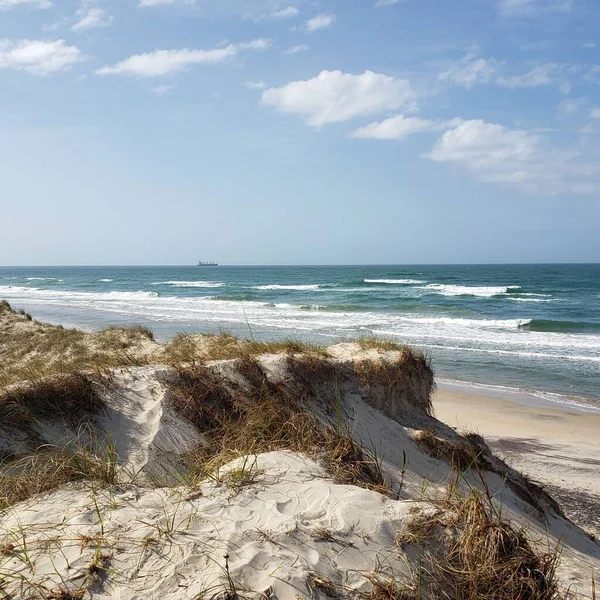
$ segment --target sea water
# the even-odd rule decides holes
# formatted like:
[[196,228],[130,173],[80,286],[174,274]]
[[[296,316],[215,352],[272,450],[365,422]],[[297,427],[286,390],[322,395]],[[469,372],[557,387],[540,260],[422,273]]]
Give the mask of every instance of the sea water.
[[420,266],[168,267],[56,267],[0,268],[0,297],[18,308],[24,308],[41,320],[94,330],[113,324],[143,324],[151,327],[160,341],[180,332],[228,332],[257,339],[300,338],[325,344],[363,336],[380,336],[416,346],[430,354],[441,382],[462,380],[482,389],[482,396],[492,390],[527,390],[549,401],[577,405],[589,398],[600,406],[600,265],[530,265]]

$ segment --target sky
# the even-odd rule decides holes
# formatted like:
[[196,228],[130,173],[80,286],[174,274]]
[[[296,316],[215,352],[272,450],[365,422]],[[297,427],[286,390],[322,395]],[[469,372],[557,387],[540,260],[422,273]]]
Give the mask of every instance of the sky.
[[377,264],[524,262],[600,262],[600,6],[593,0],[119,0],[0,0],[0,265],[187,264],[209,259],[225,264]]

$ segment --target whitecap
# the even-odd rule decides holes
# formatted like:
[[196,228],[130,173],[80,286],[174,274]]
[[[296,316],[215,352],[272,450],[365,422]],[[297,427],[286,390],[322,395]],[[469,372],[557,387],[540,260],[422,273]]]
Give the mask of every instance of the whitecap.
[[306,290],[304,291],[313,290],[317,290],[321,288],[321,285],[317,284],[295,285],[281,285],[274,284],[268,285],[257,286],[253,289],[264,290],[300,290],[298,291]]
[[364,283],[392,284],[406,285],[426,283],[422,280],[408,279],[364,279]]
[[479,297],[492,297],[498,295],[507,294],[509,290],[515,290],[520,289],[520,286],[468,286],[432,283],[418,289],[431,290],[445,296],[454,296],[469,295]]

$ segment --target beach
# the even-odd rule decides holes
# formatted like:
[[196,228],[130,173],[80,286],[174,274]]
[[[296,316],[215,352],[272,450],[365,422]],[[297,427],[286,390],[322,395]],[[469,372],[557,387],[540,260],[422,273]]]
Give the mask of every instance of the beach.
[[475,432],[482,435],[494,452],[509,464],[535,481],[541,483],[559,502],[569,517],[592,533],[600,534],[600,479],[598,475],[600,467],[600,415],[553,407],[529,406],[502,399],[487,397],[462,391],[438,390],[434,396],[434,406],[436,417],[457,430]]

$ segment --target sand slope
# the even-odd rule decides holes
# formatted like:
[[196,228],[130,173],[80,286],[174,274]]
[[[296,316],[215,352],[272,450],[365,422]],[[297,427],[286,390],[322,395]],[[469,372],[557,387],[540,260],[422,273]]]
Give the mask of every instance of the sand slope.
[[[373,578],[405,577],[414,581],[414,555],[400,548],[395,541],[417,512],[434,511],[434,497],[443,495],[458,475],[447,461],[430,456],[413,438],[426,428],[445,440],[459,439],[453,429],[430,416],[417,400],[423,395],[428,397],[431,384],[408,378],[405,388],[390,388],[383,375],[366,387],[355,374],[355,361],[391,359],[389,354],[373,356],[347,344],[332,352],[337,381],[317,384],[302,400],[322,423],[345,427],[356,441],[375,452],[394,497],[358,487],[335,483],[318,461],[285,450],[238,458],[194,486],[171,483],[159,489],[151,483],[185,468],[184,453],[203,440],[203,435],[172,410],[165,387],[171,372],[166,367],[139,367],[118,371],[105,395],[107,407],[94,421],[95,431],[116,445],[121,471],[121,485],[105,489],[83,482],[22,502],[0,514],[0,579],[8,598],[55,597],[58,589],[80,590],[85,598],[142,599],[147,600],[212,598],[237,589],[252,597],[286,599],[326,597],[322,581],[331,581],[349,598],[352,590],[369,591]],[[565,545],[559,573],[564,586],[572,585],[582,597],[590,597],[591,572],[600,568],[600,546],[541,497],[536,507],[518,492],[519,475],[490,457],[490,470],[481,474],[469,468],[458,480],[463,491],[482,487],[482,478],[506,518],[527,528],[530,539],[544,549]],[[260,363],[271,381],[287,381],[295,389],[285,355],[261,356]],[[234,361],[219,361],[210,366],[227,385],[240,384]],[[38,435],[57,444],[68,431],[68,424],[38,424]],[[324,398],[333,390],[339,403],[334,412]]]

